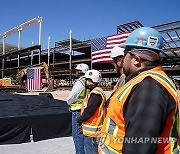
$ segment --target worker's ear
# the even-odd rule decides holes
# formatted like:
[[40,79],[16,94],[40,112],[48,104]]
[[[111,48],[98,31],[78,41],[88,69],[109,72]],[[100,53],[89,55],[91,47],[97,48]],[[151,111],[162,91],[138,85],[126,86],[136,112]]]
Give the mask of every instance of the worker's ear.
[[120,67],[122,67],[123,63],[123,58],[119,58],[117,62],[117,66]]
[[142,60],[138,55],[134,55],[133,58],[133,62],[136,67],[141,67]]

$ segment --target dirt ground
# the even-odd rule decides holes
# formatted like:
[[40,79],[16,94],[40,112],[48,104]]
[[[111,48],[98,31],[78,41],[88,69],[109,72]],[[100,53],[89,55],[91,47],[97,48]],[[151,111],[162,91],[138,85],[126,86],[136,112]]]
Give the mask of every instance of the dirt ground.
[[[48,92],[48,93],[51,93],[53,95],[54,99],[62,100],[66,101],[67,98],[70,92],[70,90],[60,89],[62,90],[56,90],[52,92]],[[41,91],[37,92],[33,92],[25,93],[19,93],[17,94],[28,95],[39,95],[39,93],[47,93],[47,92]],[[104,91],[106,95],[106,98],[109,98],[110,94],[111,96],[112,91]],[[180,90],[178,90],[178,96],[180,102]]]
[[[70,93],[70,90],[60,89],[62,90],[56,90],[52,92],[46,92],[42,91],[36,92],[20,93],[16,93],[18,94],[27,95],[39,95],[39,93],[51,93],[53,95],[54,99],[62,100],[66,101],[67,98]],[[106,97],[106,98],[110,98],[108,97],[110,96],[112,92],[110,91],[105,91]]]

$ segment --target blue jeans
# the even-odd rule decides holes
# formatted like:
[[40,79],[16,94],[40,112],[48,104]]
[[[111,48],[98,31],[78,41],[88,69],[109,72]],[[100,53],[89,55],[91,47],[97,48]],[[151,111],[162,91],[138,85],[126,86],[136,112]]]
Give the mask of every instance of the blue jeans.
[[98,144],[96,138],[95,138],[84,136],[84,140],[85,154],[98,154]]
[[73,111],[72,114],[72,133],[74,144],[75,144],[76,154],[85,154],[84,147],[84,135],[83,135],[81,130],[77,124],[77,119],[80,115],[80,111]]

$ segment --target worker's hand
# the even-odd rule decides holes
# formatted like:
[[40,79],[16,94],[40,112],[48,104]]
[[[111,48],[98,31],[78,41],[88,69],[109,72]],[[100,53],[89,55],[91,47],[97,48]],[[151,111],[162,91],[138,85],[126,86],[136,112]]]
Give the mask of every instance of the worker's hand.
[[82,133],[83,133],[82,128],[82,126],[78,128],[79,132]]
[[82,122],[81,125],[79,122],[78,125],[78,132],[82,133]]
[[82,132],[82,123],[79,118],[78,120],[77,118],[78,131],[81,132]]
[[82,123],[80,119],[79,118],[78,116],[77,120],[77,124],[78,126],[82,126]]
[[78,122],[80,123],[77,123],[80,128],[82,126],[82,122]]

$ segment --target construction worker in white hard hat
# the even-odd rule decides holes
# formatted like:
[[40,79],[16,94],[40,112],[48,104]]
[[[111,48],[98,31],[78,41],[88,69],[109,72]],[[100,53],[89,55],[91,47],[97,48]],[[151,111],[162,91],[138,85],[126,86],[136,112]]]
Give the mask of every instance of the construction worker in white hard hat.
[[84,74],[89,70],[89,66],[87,64],[81,63],[82,64],[78,64],[75,69],[76,71],[76,77],[78,78],[73,87],[67,99],[67,103],[69,106],[70,110],[72,113],[72,133],[73,139],[75,146],[76,154],[84,154],[84,137],[77,124],[77,119],[80,115],[81,108],[83,100],[90,91],[90,90],[86,88],[85,83],[86,80],[85,79]]
[[124,52],[124,48],[118,47],[120,46],[115,46],[111,51],[112,64],[114,67],[116,71],[120,76],[116,84],[116,86],[114,86],[114,91],[115,91],[122,86],[125,82],[125,77],[126,77],[124,73],[123,72],[123,67],[122,69],[123,65],[123,60]]
[[112,59],[112,60],[111,64],[115,67],[114,68],[118,74],[119,76],[119,78],[117,82],[116,83],[114,82],[111,83],[111,85],[113,89],[113,91],[109,98],[107,99],[106,103],[106,107],[108,107],[109,103],[110,100],[115,91],[121,87],[125,82],[125,78],[126,78],[125,74],[123,72],[123,62],[124,52],[124,48],[122,48],[117,45],[117,46],[114,47],[111,51],[111,55],[110,55]]
[[103,90],[99,85],[99,83],[101,80],[101,74],[99,71],[95,70],[90,70],[85,73],[86,83],[87,88],[90,89],[90,92],[88,96],[84,99],[83,104],[81,110],[81,115],[82,116],[78,117],[77,121],[80,127],[82,124],[82,130],[84,137],[84,141],[85,153],[88,154],[96,154],[99,152],[97,151],[98,143],[97,138],[100,134],[100,130],[102,126],[103,122],[104,117],[105,118],[106,110],[104,106],[105,104],[106,99],[105,94]]

